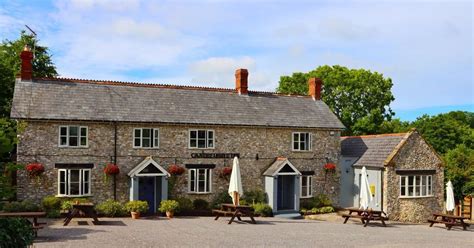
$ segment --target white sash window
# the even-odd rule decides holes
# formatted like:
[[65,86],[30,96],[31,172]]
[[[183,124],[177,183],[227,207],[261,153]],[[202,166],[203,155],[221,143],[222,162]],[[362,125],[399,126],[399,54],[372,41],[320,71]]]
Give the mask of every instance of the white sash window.
[[58,196],[91,196],[91,169],[58,169]]

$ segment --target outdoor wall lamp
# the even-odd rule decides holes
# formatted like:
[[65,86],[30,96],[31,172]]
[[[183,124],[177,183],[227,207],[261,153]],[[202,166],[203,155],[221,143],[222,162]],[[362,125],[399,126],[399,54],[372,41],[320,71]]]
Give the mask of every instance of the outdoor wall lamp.
[[255,157],[256,160],[259,160],[259,157],[258,152]]

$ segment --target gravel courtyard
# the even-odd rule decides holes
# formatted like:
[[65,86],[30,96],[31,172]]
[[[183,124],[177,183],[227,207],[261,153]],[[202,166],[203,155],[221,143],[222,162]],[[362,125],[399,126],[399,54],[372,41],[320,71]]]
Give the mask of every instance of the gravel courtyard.
[[257,218],[257,225],[241,222],[235,222],[230,225],[227,224],[228,217],[215,221],[210,217],[177,217],[171,220],[164,218],[133,220],[129,218],[101,218],[103,225],[93,225],[89,219],[74,219],[69,226],[63,227],[61,220],[50,222],[46,228],[39,231],[39,236],[34,242],[34,247],[363,247],[473,247],[474,241],[474,231],[472,227],[466,231],[454,227],[450,232],[440,225],[430,228],[426,225],[414,225],[392,224],[384,228],[375,223],[365,228],[358,222],[349,222],[345,225],[341,222],[334,222],[307,220],[291,220],[276,218]]

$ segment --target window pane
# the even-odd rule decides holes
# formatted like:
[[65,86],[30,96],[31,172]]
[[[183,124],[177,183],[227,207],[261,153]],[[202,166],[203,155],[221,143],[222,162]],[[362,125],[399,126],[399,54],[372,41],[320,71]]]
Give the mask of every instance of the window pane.
[[193,169],[189,170],[190,176],[190,190],[191,192],[195,192],[195,171],[196,170]]
[[308,150],[306,148],[306,144],[303,140],[301,143],[300,141],[300,150]]
[[195,139],[196,137],[196,131],[190,131],[190,137],[191,139]]
[[198,148],[206,148],[206,140],[204,139],[198,139]]
[[70,195],[78,195],[80,194],[79,187],[79,183],[71,183],[69,184],[70,186]]
[[142,147],[150,147],[151,143],[151,140],[148,138],[143,138],[142,141]]
[[422,188],[421,194],[422,196],[426,196],[427,195],[426,188],[427,190],[426,183],[426,179],[427,177],[425,176],[423,176],[421,177],[422,181],[421,190]]
[[65,146],[67,145],[67,137],[61,137],[60,140],[60,145]]
[[196,139],[191,139],[190,142],[190,147],[197,147],[197,144]]
[[82,192],[84,193],[81,193],[85,195],[90,193],[89,190],[89,183],[83,183],[83,191]]
[[215,147],[213,145],[213,140],[208,140],[208,146],[207,147],[211,148]]
[[80,145],[82,146],[86,146],[87,145],[87,141],[86,137],[81,137],[80,140]]
[[66,182],[66,171],[59,171],[59,194],[65,195],[66,193],[67,195]]
[[206,137],[206,131],[202,130],[199,130],[198,133],[198,138],[201,139],[205,139]]
[[160,130],[156,129],[154,131],[154,147],[159,147],[159,131]]
[[65,136],[67,135],[67,127],[61,127],[60,130],[60,135]]
[[427,179],[428,183],[428,194],[431,195],[432,195],[432,176],[428,176],[428,181]]
[[134,146],[136,147],[140,147],[140,138],[135,138]]
[[90,172],[91,171],[85,170],[83,171],[84,175],[83,173],[83,179],[82,177],[83,182],[89,182],[90,180],[89,176]]
[[303,187],[307,186],[307,178],[309,177],[303,176],[301,177],[302,181],[302,185]]
[[408,196],[413,196],[414,194],[413,183],[414,177],[412,176],[408,176]]
[[293,135],[294,139],[294,142],[299,142],[299,134],[298,133],[294,133]]
[[78,138],[76,137],[69,137],[69,146],[78,146]]
[[141,129],[135,129],[135,138],[141,138]]
[[69,177],[70,182],[79,182],[79,170],[70,170],[70,179]]
[[214,137],[213,132],[213,131],[208,131],[208,139],[213,139],[213,135]]
[[298,150],[299,146],[299,142],[294,142],[293,147],[294,150]]
[[405,185],[406,181],[406,177],[401,177],[400,191],[400,195],[402,196],[406,196],[406,189]]
[[69,129],[69,135],[72,136],[78,136],[78,127],[76,126],[70,126]]
[[87,135],[87,128],[83,127],[81,129],[81,136],[82,136],[86,137]]
[[142,137],[145,138],[145,137],[147,138],[151,138],[151,130],[149,129],[144,129],[142,130],[143,134],[142,132]]

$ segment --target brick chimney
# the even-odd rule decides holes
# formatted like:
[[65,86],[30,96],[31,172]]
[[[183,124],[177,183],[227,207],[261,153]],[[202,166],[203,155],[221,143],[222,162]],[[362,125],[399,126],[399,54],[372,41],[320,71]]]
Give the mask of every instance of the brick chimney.
[[323,83],[321,79],[317,78],[310,78],[308,81],[309,88],[308,93],[313,99],[314,100],[321,100],[321,93],[322,85]]
[[20,74],[21,80],[32,80],[32,64],[33,54],[28,46],[25,45],[24,49],[21,53],[20,55],[21,61],[21,69]]
[[248,93],[248,70],[246,69],[237,69],[235,73],[236,83],[236,90],[239,94],[243,95],[247,95]]

